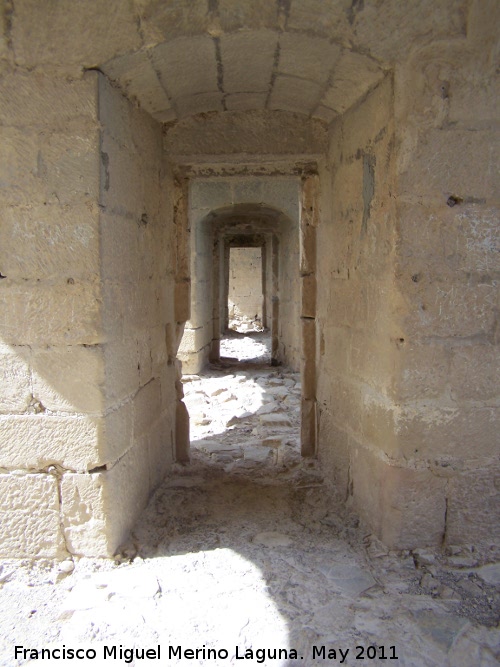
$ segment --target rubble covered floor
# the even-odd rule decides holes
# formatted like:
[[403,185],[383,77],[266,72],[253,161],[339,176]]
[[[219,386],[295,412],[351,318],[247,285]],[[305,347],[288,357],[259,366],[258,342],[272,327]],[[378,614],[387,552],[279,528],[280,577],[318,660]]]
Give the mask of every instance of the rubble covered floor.
[[[388,657],[393,645],[400,666],[496,666],[499,657],[500,565],[491,563],[499,553],[449,546],[444,550],[389,551],[365,529],[325,485],[316,461],[300,458],[298,437],[300,386],[297,374],[267,365],[268,344],[264,333],[245,336],[232,333],[222,344],[222,361],[201,375],[184,377],[184,387],[192,418],[192,462],[186,466],[178,466],[159,488],[115,561],[85,558],[55,564],[50,561],[4,561],[1,573],[0,664],[21,665],[29,662],[13,660],[13,644],[35,647],[79,643],[96,648],[101,644],[145,648],[161,646],[163,660],[169,647],[226,649],[229,657],[210,664],[242,664],[238,659],[251,647],[255,654],[244,665],[262,664],[283,667],[338,663],[327,652],[350,649],[343,664],[354,665],[360,647],[384,647]],[[288,658],[258,660],[257,648],[288,649]],[[168,664],[203,665],[210,661],[173,657]],[[249,351],[241,353],[241,343],[250,343]]]

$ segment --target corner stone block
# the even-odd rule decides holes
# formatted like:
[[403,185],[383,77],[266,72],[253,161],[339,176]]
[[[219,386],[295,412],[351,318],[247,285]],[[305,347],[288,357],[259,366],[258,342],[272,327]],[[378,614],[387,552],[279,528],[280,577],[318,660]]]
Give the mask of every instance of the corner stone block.
[[134,398],[134,439],[144,435],[148,432],[152,424],[160,417],[160,405],[161,395],[160,380],[155,378],[142,387]]
[[76,282],[96,279],[99,273],[99,238],[97,205],[93,206],[90,202],[88,206],[81,204],[72,205],[70,210],[66,207],[51,204],[39,205],[34,203],[29,206],[8,206],[2,212],[2,223],[0,227],[1,269],[3,274],[16,281],[23,279],[35,281],[52,280],[56,277],[71,278]]
[[0,416],[0,467],[40,470],[52,464],[57,464],[69,469],[86,470],[99,465],[97,450],[103,422],[98,418],[79,415],[70,416],[64,415],[48,415],[44,412],[37,414],[9,415]]
[[433,282],[415,289],[407,288],[405,297],[408,303],[408,312],[404,322],[407,330],[417,333],[423,332],[427,336],[446,336],[463,337],[481,334],[490,335],[495,325],[496,311],[499,306],[498,289],[496,285],[482,283],[471,285],[448,281]]
[[445,528],[446,501],[444,492],[446,480],[435,476],[430,470],[418,470],[390,465],[365,448],[359,446],[354,448],[351,457],[351,475],[353,482],[353,492],[354,506],[371,530],[390,548],[403,549],[411,549],[420,546],[441,546]]
[[[101,335],[100,318],[101,314],[99,285],[85,282],[75,283],[49,285],[40,283],[35,285],[20,285],[12,284],[0,285],[0,337],[6,344],[23,345],[63,345],[94,344],[99,341]],[[5,279],[2,283],[10,282]]]
[[79,554],[88,556],[107,557],[113,555],[109,543],[109,538],[107,534],[107,508],[105,504],[104,485],[107,473],[96,473],[94,474],[66,474],[62,476],[61,485],[63,527],[68,550],[73,554]]
[[28,406],[32,398],[31,379],[29,364],[30,348],[26,346],[18,347],[9,346],[0,344],[0,386],[3,388],[0,396],[0,413],[9,413],[24,412]]
[[3,557],[52,558],[62,558],[67,555],[60,526],[58,483],[57,478],[44,474],[1,474],[0,479],[0,520],[2,527],[2,538],[0,542],[0,553]]
[[417,402],[417,406],[412,403],[400,406],[400,412],[397,418],[398,456],[411,459],[416,455],[421,459],[428,459],[443,457],[458,460],[488,460],[498,449],[498,428],[500,408],[493,406],[482,407],[474,405],[443,406],[439,404]]
[[33,396],[41,402],[45,408],[53,411],[76,412],[87,412],[100,413],[103,408],[103,394],[104,372],[102,348],[98,346],[73,346],[64,348],[35,349],[32,356],[33,376]]
[[452,395],[455,399],[469,399],[483,401],[494,398],[500,395],[500,388],[498,381],[500,374],[500,355],[498,346],[487,344],[471,345],[454,348],[451,361],[451,370],[449,378]]
[[61,485],[63,526],[68,550],[74,554],[97,557],[112,557],[126,538],[146,503],[150,493],[149,456],[147,441],[141,441],[128,451],[111,469],[90,474],[64,474]]

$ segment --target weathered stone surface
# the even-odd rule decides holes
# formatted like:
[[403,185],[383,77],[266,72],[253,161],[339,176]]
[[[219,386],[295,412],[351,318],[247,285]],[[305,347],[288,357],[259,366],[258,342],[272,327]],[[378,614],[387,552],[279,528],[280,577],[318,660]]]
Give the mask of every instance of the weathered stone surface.
[[138,99],[143,109],[154,117],[166,122],[175,118],[175,114],[171,102],[164,89],[159,83],[158,75],[146,53],[141,52],[125,55],[110,61],[103,66],[102,71],[113,81],[117,81],[128,96]]
[[301,322],[302,345],[301,354],[301,372],[302,394],[305,399],[314,399],[316,395],[316,320],[302,317]]
[[71,553],[80,554],[91,553],[101,557],[108,557],[113,555],[118,547],[125,539],[138,513],[144,506],[149,494],[150,482],[150,464],[147,440],[137,440],[133,447],[109,470],[87,474],[63,474],[61,486],[63,514],[63,523],[66,542]]
[[24,412],[27,408],[32,398],[31,383],[31,376],[29,362],[31,353],[29,348],[10,346],[0,344],[0,374],[2,389],[2,394],[0,398],[0,412],[5,414]]
[[33,373],[32,378],[33,396],[43,404],[44,408],[54,411],[100,413],[104,408],[103,395],[104,369],[102,349],[98,346],[72,346],[68,348],[55,348],[34,350],[32,356]]
[[497,544],[500,537],[499,532],[500,521],[499,512],[500,505],[499,500],[499,472],[496,463],[486,468],[480,468],[476,470],[465,471],[455,476],[451,479],[447,490],[448,504],[446,531],[446,540],[451,544],[474,544],[487,541],[491,544]]
[[302,307],[301,312],[301,318],[314,318],[316,314],[316,276],[314,275],[301,276]]
[[357,53],[344,52],[340,58],[333,71],[332,83],[321,100],[322,105],[332,109],[337,113],[344,113],[347,109],[355,104],[369,89],[374,87],[383,78],[384,73],[375,61],[367,57]]
[[[405,268],[411,275],[418,274],[419,280],[434,271],[437,263],[442,272],[446,273],[445,269],[451,271],[486,272],[498,270],[499,266],[498,242],[496,229],[499,213],[498,208],[476,203],[463,204],[459,206],[441,206],[437,207],[401,205],[399,209],[398,230],[400,237],[400,251]],[[448,273],[449,278],[453,278],[453,273]]]
[[329,40],[302,34],[285,33],[280,36],[280,53],[278,71],[283,74],[313,81],[321,85],[325,84],[332,69],[336,64],[340,54],[340,49],[338,45],[330,42]]
[[286,75],[279,74],[276,78],[272,91],[270,99],[270,105],[272,109],[277,109],[297,112],[309,115],[320,101],[322,90],[321,86],[313,81]]
[[[498,190],[498,177],[497,168],[499,147],[495,131],[486,130],[471,132],[448,128],[426,131],[420,138],[411,163],[411,168],[405,170],[400,179],[402,196],[423,196],[428,201],[445,206],[449,195],[456,195],[464,199],[469,196],[482,200],[492,198]],[[460,158],[464,155],[470,156],[466,162]]]
[[103,422],[101,418],[93,417],[85,417],[77,414],[73,416],[47,415],[43,411],[36,414],[8,415],[0,415],[1,433],[0,438],[2,443],[0,465],[6,468],[25,468],[39,470],[55,463],[70,469],[86,470],[99,465],[98,444]]
[[[301,116],[278,111],[273,113],[257,112],[250,114],[235,111],[222,116],[216,115],[207,118],[201,117],[187,118],[170,129],[165,136],[165,148],[171,155],[191,155],[238,154],[242,153],[267,155],[292,153],[317,154],[323,152],[326,140],[326,132],[323,123],[318,121],[308,122]],[[259,142],[255,141],[255,136],[259,136]]]
[[275,427],[286,426],[290,426],[291,424],[290,420],[286,414],[282,413],[272,413],[268,414],[261,414],[260,419],[261,423],[265,426]]
[[60,512],[58,492],[58,483],[56,478],[45,474],[0,474],[0,510],[2,529],[1,553],[7,557],[15,554],[19,557],[38,558],[58,558],[66,556],[60,525]]
[[411,548],[426,545],[440,545],[445,529],[446,504],[445,499],[445,480],[434,476],[429,470],[416,470],[387,464],[364,448],[356,447],[351,456],[351,472],[353,488],[353,496],[356,509],[379,538],[387,545],[394,548]]
[[499,393],[499,388],[496,381],[500,375],[500,355],[496,346],[488,344],[473,345],[455,348],[452,353],[450,373],[450,383],[452,387],[452,395],[458,400],[477,400],[485,402],[495,398]]
[[90,475],[68,474],[63,475],[61,482],[61,497],[63,517],[63,529],[68,550],[74,554],[92,553],[101,556],[110,556],[108,537],[108,532],[106,524],[108,508],[105,504],[105,477],[103,472]]
[[181,37],[160,45],[153,51],[152,58],[153,65],[158,72],[162,82],[172,96],[181,98],[190,95],[213,92],[217,92],[217,74],[215,45],[213,40],[208,36],[187,38]]
[[114,55],[139,48],[141,44],[139,32],[134,10],[131,4],[124,5],[120,0],[111,0],[111,2],[99,2],[91,7],[85,4],[57,3],[49,7],[43,6],[33,0],[22,0],[16,6],[12,19],[12,42],[18,64],[28,68],[43,65],[59,67],[66,73],[80,73],[82,67],[90,68],[104,62]]
[[255,535],[252,541],[257,544],[260,544],[269,547],[284,547],[292,545],[292,539],[288,536],[284,534],[278,532],[272,531],[267,531]]
[[11,206],[4,208],[2,223],[0,230],[1,264],[3,273],[11,279],[50,280],[60,276],[75,280],[94,280],[98,273],[98,220],[97,207],[82,205],[64,207],[57,205]]
[[[250,32],[240,32],[222,36],[220,41],[221,45],[221,56],[224,68],[224,89],[226,93],[251,92],[267,93],[271,85],[271,77],[274,61],[274,57],[278,41],[276,33],[269,31],[254,31]],[[242,81],[245,81],[244,88],[242,88]]]
[[73,131],[71,125],[58,132],[44,132],[37,129],[2,126],[0,136],[6,159],[2,161],[0,175],[4,186],[0,194],[0,203],[10,205],[21,205],[54,203],[69,205],[79,202],[92,200],[97,195],[99,185],[98,132],[94,123],[87,126],[81,122]]
[[303,456],[314,456],[317,451],[317,407],[316,400],[314,399],[303,398],[301,402],[301,452]]
[[97,85],[97,72],[87,72],[81,79],[71,80],[45,75],[41,72],[31,73],[11,72],[0,79],[0,118],[2,125],[21,127],[32,126],[49,127],[53,130],[65,130],[68,123],[76,118],[80,123],[97,122],[97,105],[96,101]]

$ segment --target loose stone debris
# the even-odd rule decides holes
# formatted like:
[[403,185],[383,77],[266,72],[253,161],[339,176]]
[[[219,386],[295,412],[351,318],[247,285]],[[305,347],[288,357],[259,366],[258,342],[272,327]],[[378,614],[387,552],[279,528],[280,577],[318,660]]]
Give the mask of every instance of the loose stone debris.
[[[256,334],[242,353],[240,347],[248,338],[234,335],[224,342],[224,354],[240,360],[230,364],[224,361],[201,374],[184,378],[185,399],[191,414],[192,459],[190,465],[178,465],[156,492],[129,540],[113,560],[78,558],[57,563],[46,561],[3,561],[0,573],[0,665],[39,664],[40,660],[15,658],[14,647],[76,646],[93,647],[98,657],[78,664],[247,665],[265,664],[275,667],[360,664],[361,652],[370,664],[390,663],[404,667],[493,667],[500,660],[500,554],[493,550],[480,552],[471,547],[446,546],[441,550],[389,551],[351,515],[333,489],[326,487],[316,462],[299,456],[299,375],[269,365],[269,344],[265,334]],[[103,646],[127,649],[161,649],[161,661],[148,661],[135,655],[131,662],[103,660]],[[202,647],[219,650],[217,659],[203,659]],[[183,650],[200,648],[199,658],[185,657]],[[273,649],[282,649],[280,657],[273,658]]]

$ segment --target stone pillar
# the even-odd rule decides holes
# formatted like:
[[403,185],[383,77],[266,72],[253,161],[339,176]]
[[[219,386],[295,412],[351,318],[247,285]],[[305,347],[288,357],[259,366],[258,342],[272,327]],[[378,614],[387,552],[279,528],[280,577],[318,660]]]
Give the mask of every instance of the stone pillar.
[[271,336],[271,365],[279,365],[279,240],[277,236],[273,234],[271,242],[272,292]]
[[300,255],[301,319],[301,374],[302,392],[301,415],[301,451],[303,456],[314,456],[316,452],[317,429],[316,418],[316,271],[316,230],[319,218],[318,176],[308,176],[303,179],[300,226]]
[[220,317],[221,313],[221,298],[223,298],[221,294],[221,246],[222,240],[219,236],[214,234],[213,251],[212,281],[213,291],[213,331],[210,358],[210,362],[216,362],[220,360],[221,321]]

